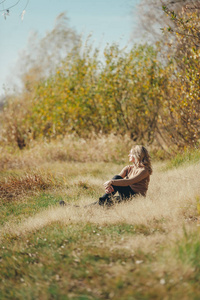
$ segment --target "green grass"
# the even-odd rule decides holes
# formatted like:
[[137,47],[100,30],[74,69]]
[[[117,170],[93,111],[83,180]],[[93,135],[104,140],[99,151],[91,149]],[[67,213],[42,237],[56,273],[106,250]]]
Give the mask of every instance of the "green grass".
[[190,234],[188,234],[185,230],[185,234],[182,240],[177,243],[176,251],[177,253],[178,258],[184,263],[191,265],[194,267],[194,273],[197,275],[196,280],[199,280],[200,278],[200,241],[199,234],[200,232],[196,231],[194,233]]
[[[126,224],[107,226],[103,228],[90,224],[82,224],[67,226],[55,223],[25,237],[6,237],[2,243],[1,252],[1,272],[0,276],[1,288],[1,294],[0,299],[109,299],[163,299],[167,294],[168,299],[174,299],[183,295],[187,292],[188,297],[193,296],[189,299],[197,299],[200,293],[197,287],[200,272],[199,268],[195,268],[194,272],[188,277],[183,272],[183,268],[173,273],[166,269],[164,272],[155,269],[155,265],[159,265],[164,258],[162,248],[158,249],[156,253],[144,253],[141,249],[133,254],[129,251],[111,248],[101,242],[108,237],[117,244],[122,238],[126,238],[133,234],[140,234],[133,231],[133,227]],[[199,246],[193,248],[193,244],[184,240],[179,242],[179,245],[175,249],[174,255],[184,264],[195,266],[199,259]],[[196,245],[200,243],[199,237],[192,238]],[[161,284],[163,279],[166,284]],[[100,232],[100,236],[96,234]]]
[[30,196],[22,200],[14,200],[10,201],[2,200],[2,202],[0,206],[0,213],[1,217],[0,221],[0,225],[2,225],[11,220],[15,220],[16,222],[20,222],[21,220],[30,216],[32,216],[43,209],[44,209],[50,206],[57,205],[58,205],[59,201],[63,199],[62,196],[43,193],[42,193],[37,196],[30,197]]
[[184,165],[194,164],[200,161],[200,150],[198,149],[188,149],[184,151],[186,152],[180,153],[179,153],[169,161],[165,167],[165,169],[177,168]]

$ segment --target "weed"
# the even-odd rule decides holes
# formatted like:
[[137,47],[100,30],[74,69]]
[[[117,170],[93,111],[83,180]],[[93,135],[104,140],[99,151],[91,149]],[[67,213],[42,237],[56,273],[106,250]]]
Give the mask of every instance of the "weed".
[[184,152],[176,154],[168,163],[165,168],[166,169],[176,168],[183,165],[194,164],[199,162],[200,160],[200,153],[199,149],[193,149],[187,148]]
[[3,180],[1,180],[0,185],[0,198],[9,200],[24,194],[26,194],[30,192],[42,191],[46,190],[51,187],[55,187],[55,179],[51,176],[53,175],[46,174],[48,175],[43,175],[36,173],[32,173],[28,174],[28,172],[26,175],[20,178],[17,177],[13,175]]
[[182,240],[181,240],[177,243],[177,247],[176,249],[178,257],[182,262],[184,264],[188,264],[194,267],[194,271],[196,274],[198,278],[196,279],[200,279],[200,242],[199,233],[195,231],[195,232],[192,233],[185,230],[184,231],[184,236]]

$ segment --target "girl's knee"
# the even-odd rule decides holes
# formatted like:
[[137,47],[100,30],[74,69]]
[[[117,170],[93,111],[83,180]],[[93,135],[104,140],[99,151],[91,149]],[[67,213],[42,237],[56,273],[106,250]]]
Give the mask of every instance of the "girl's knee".
[[124,178],[119,175],[116,175],[111,179],[122,179]]

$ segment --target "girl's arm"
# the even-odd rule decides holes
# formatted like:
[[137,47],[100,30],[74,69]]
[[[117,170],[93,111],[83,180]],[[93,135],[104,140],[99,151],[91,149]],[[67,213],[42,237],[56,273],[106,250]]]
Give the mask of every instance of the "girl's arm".
[[[126,166],[126,168],[125,166],[119,174],[122,178],[126,177],[127,175],[128,170],[129,166]],[[110,186],[111,187],[112,182],[111,184],[112,180],[108,180],[110,181],[106,181],[104,184],[104,185],[107,190]]]
[[[127,175],[127,173],[129,166],[127,166],[123,168],[119,174],[122,178],[126,177]],[[110,187],[111,185],[111,181],[113,180],[109,180],[105,182],[104,185],[106,189]]]
[[126,168],[125,166],[119,174],[121,177],[125,178],[127,175],[127,173],[129,166],[126,166]]
[[111,185],[118,186],[128,186],[133,184],[139,182],[145,178],[149,175],[149,173],[147,169],[141,169],[141,171],[132,178],[130,179],[119,179],[111,180],[110,183]]

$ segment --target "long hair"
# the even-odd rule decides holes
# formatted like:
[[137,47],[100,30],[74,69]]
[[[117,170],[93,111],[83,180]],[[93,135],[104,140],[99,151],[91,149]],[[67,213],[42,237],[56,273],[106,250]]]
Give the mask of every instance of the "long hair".
[[136,162],[135,160],[136,167],[137,166],[145,166],[148,170],[150,175],[151,173],[152,175],[152,169],[150,156],[147,150],[144,146],[140,145],[136,145],[131,149],[133,154],[134,154]]

